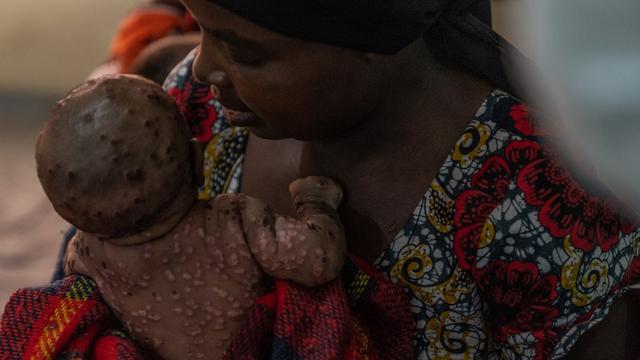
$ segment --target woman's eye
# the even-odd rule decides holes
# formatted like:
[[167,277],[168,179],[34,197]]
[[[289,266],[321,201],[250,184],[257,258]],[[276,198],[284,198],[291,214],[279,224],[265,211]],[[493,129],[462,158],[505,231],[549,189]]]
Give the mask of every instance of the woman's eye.
[[247,49],[239,49],[232,46],[227,45],[227,48],[229,51],[230,56],[233,61],[243,65],[254,66],[259,66],[264,64],[267,60],[265,55],[246,50]]
[[220,53],[225,55],[228,60],[244,66],[257,67],[265,64],[269,60],[269,56],[264,51],[250,47],[239,45],[234,42],[230,42],[225,39],[222,39],[211,31],[205,28],[201,27],[201,31],[207,34],[209,40],[214,47],[217,48]]

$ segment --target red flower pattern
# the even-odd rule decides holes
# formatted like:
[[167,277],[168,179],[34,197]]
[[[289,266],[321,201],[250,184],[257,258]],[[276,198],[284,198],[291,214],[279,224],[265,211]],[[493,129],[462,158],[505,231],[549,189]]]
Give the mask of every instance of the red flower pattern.
[[558,282],[557,276],[552,274],[541,275],[536,264],[518,261],[508,262],[501,260],[496,260],[483,268],[473,271],[473,276],[480,292],[486,302],[491,313],[490,320],[496,331],[495,334],[500,341],[505,341],[508,334],[513,334],[551,328],[554,320],[559,314],[559,310],[553,306],[554,301],[558,296],[557,286]]
[[217,113],[214,106],[208,104],[214,97],[212,92],[209,86],[195,82],[195,80],[189,80],[181,88],[177,87],[168,88],[168,94],[174,98],[182,114],[188,122],[192,133],[192,137],[202,142],[206,142],[212,138],[212,127],[217,119]]
[[590,252],[597,246],[606,252],[619,242],[620,231],[628,232],[633,229],[630,222],[625,219],[620,213],[613,210],[614,206],[612,201],[602,199],[588,194],[573,180],[565,168],[556,160],[549,156],[545,156],[535,160],[525,166],[519,174],[517,180],[518,187],[524,192],[526,202],[539,208],[539,221],[555,237],[563,238],[570,234],[573,246],[585,252]]
[[[590,252],[598,245],[603,251],[608,251],[619,242],[620,232],[627,233],[635,229],[637,221],[631,222],[624,217],[622,212],[614,211],[613,201],[602,199],[589,194],[573,180],[565,167],[547,151],[534,141],[522,140],[512,142],[506,147],[504,156],[494,156],[485,161],[480,170],[472,177],[470,188],[462,193],[456,200],[456,212],[453,221],[457,229],[454,239],[454,248],[463,269],[470,269],[475,258],[483,227],[492,210],[500,204],[510,183],[514,181],[524,194],[527,204],[538,207],[538,219],[553,237],[563,238],[570,234],[573,246],[583,251]],[[528,121],[524,118],[518,121]]]
[[530,109],[526,105],[522,104],[518,104],[511,107],[509,114],[514,123],[514,127],[522,133],[523,135],[528,136],[540,135],[541,133],[540,128],[536,125],[530,120]]
[[533,331],[533,335],[537,340],[535,344],[536,351],[534,359],[537,360],[544,360],[553,358],[553,353],[555,348],[559,341],[559,337],[558,332],[551,329],[542,329],[542,330]]
[[516,176],[515,171],[540,154],[539,144],[531,141],[519,141],[509,145],[505,152],[505,157],[495,156],[485,161],[481,169],[472,177],[470,189],[460,194],[456,200],[455,207],[454,224],[458,229],[454,236],[453,246],[458,258],[461,267],[467,270],[471,269],[476,257],[477,247],[480,241],[483,227],[489,215],[500,203],[506,194],[510,184]]

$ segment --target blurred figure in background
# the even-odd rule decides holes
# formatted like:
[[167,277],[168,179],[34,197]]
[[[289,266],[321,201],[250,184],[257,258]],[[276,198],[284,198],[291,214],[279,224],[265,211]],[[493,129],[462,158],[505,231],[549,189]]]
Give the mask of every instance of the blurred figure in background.
[[149,3],[140,6],[135,9],[122,21],[112,42],[109,59],[95,70],[89,77],[94,78],[105,74],[130,73],[144,76],[160,84],[177,63],[181,60],[194,48],[198,45],[199,37],[199,29],[197,24],[189,13],[178,0],[154,0]]
[[[523,32],[532,49],[531,54],[540,71],[540,78],[534,79],[527,73],[520,74],[527,84],[536,86],[529,89],[540,105],[553,103],[555,107],[544,109],[554,121],[560,120],[562,130],[556,145],[564,149],[564,157],[577,168],[591,169],[583,174],[585,182],[601,182],[621,200],[638,212],[640,208],[640,25],[637,18],[640,13],[640,3],[636,0],[617,0],[605,2],[594,0],[535,0],[527,2],[527,30]],[[640,302],[636,290],[617,302],[605,320],[581,338],[572,353],[570,359],[617,359],[638,358],[637,323],[640,318]],[[608,277],[595,277],[584,284],[593,288],[605,286]],[[580,268],[592,267],[595,263],[581,260]]]
[[529,10],[530,31],[525,31],[532,46],[532,56],[541,69],[542,79],[533,96],[541,99],[543,104],[553,99],[557,107],[553,117],[562,120],[571,149],[575,161],[586,161],[595,168],[597,177],[629,205],[640,211],[640,25],[637,18],[640,13],[640,2],[633,0],[617,0],[605,2],[593,0],[537,0],[528,2]]

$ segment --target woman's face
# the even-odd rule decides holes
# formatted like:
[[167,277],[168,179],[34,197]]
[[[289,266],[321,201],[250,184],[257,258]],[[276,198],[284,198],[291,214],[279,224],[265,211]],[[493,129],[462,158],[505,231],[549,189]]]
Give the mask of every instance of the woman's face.
[[235,125],[248,126],[256,135],[267,138],[296,138],[302,140],[316,140],[339,136],[372,115],[386,90],[387,57],[291,38],[265,29],[207,0],[183,0],[202,28],[202,38],[200,51],[193,68],[196,79],[216,86],[220,94],[220,101],[227,109],[248,113],[230,117],[236,119]]

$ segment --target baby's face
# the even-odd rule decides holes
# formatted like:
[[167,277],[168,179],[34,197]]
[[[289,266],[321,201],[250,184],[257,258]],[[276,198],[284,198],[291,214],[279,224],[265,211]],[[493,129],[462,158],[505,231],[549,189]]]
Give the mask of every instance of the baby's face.
[[191,185],[191,172],[189,163],[188,130],[171,98],[157,85],[140,77],[119,75],[105,77],[87,82],[74,90],[58,104],[47,121],[39,136],[36,152],[38,175],[45,191],[57,212],[64,218],[84,231],[110,236],[116,236],[142,230],[161,217],[167,216],[161,212],[175,199],[181,188]]

